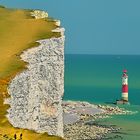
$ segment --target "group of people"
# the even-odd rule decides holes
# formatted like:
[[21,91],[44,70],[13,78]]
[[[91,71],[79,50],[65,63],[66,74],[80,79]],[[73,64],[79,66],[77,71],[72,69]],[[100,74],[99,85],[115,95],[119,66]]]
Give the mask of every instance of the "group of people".
[[[22,140],[22,136],[23,136],[21,132],[19,140]],[[17,134],[15,134],[14,137],[15,140],[17,140]]]
[[[23,134],[21,132],[18,138],[17,133],[16,135],[15,133],[13,138],[9,138],[8,135],[5,134],[5,135],[0,134],[0,136],[4,137],[6,140],[23,140],[22,137],[23,139]],[[0,137],[0,139],[1,139],[1,138]]]

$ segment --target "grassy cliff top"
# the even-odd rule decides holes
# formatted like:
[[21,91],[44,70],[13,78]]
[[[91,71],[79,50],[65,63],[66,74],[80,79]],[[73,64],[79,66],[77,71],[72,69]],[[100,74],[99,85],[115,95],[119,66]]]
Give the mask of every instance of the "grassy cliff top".
[[6,117],[5,117],[8,106],[3,104],[3,99],[8,96],[7,92],[7,88],[8,84],[13,77],[19,72],[25,68],[25,62],[21,61],[19,56],[22,52],[25,49],[39,45],[36,41],[42,39],[44,39],[52,37],[58,37],[61,35],[58,33],[53,33],[50,31],[54,29],[58,26],[55,25],[55,21],[52,20],[48,18],[42,19],[37,19],[33,18],[30,14],[31,10],[8,9],[2,6],[0,6],[0,61],[0,113],[0,140],[1,140],[5,139],[4,135],[8,136],[9,138],[13,138],[15,132],[18,136],[21,132],[23,135],[23,140],[52,140],[56,140],[61,138],[50,136],[46,134],[38,134],[34,132],[27,130],[20,129],[14,128],[10,125]]

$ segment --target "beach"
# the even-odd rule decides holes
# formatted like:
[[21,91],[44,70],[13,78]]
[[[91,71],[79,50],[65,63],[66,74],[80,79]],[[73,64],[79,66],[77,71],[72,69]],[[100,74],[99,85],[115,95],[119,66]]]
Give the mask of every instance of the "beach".
[[[113,137],[113,140],[118,140],[122,138],[125,140],[140,140],[140,134],[139,132],[140,128],[140,119],[139,121],[140,115],[140,92],[139,79],[140,75],[139,70],[140,72],[140,67],[138,64],[140,60],[140,55],[78,55],[74,55],[66,55],[65,62],[66,66],[65,73],[65,89],[64,100],[81,101],[86,101],[92,104],[110,104],[121,98],[121,89],[122,83],[121,78],[122,74],[122,70],[126,68],[128,70],[129,78],[129,99],[130,105],[123,105],[119,107],[126,108],[126,110],[134,111],[138,111],[138,113],[131,115],[113,115],[110,118],[100,119],[97,124],[104,125],[112,125],[118,128],[122,128],[116,133],[107,134],[107,137]],[[116,138],[116,134],[122,137],[120,138]]]
[[[63,102],[64,122],[64,138],[67,140],[71,140],[76,139],[74,140],[85,139],[97,139],[95,140],[106,138],[107,134],[113,133],[116,132],[121,129],[121,128],[111,125],[104,125],[98,124],[98,120],[101,119],[109,118],[113,115],[130,115],[136,113],[125,109],[123,108],[119,108],[118,106],[100,105],[91,104],[87,102],[73,101],[65,101]],[[116,135],[115,137],[120,137]]]

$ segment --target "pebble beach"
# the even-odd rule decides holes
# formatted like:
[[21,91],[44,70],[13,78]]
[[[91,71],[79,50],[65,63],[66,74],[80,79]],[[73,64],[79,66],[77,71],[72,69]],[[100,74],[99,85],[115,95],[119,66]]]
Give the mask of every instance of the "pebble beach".
[[111,115],[124,115],[131,114],[135,113],[130,111],[123,109],[125,108],[119,108],[118,106],[100,105],[101,104],[97,105],[91,104],[87,102],[73,101],[65,101],[64,100],[63,105],[64,127],[64,138],[67,140],[88,140],[86,139],[99,140],[105,138],[107,134],[114,132],[116,132],[121,129],[114,126],[108,126],[100,125],[97,123],[99,119],[102,119],[111,117]]

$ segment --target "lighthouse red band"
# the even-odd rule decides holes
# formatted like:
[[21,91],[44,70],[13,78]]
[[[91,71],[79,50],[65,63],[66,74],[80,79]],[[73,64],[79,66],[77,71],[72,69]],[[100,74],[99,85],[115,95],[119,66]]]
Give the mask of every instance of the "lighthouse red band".
[[123,70],[122,81],[122,100],[128,101],[128,79],[127,70]]

